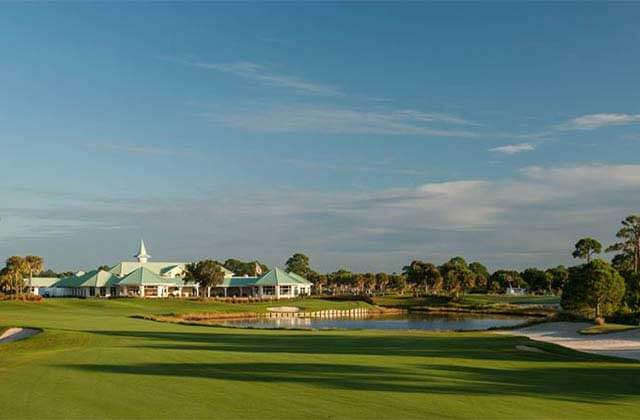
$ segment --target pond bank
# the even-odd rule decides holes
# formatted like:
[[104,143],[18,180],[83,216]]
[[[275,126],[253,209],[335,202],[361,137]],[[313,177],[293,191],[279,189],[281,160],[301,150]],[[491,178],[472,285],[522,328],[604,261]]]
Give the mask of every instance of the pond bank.
[[403,310],[381,311],[347,310],[343,311],[333,310],[315,313],[299,313],[295,316],[289,313],[285,314],[262,313],[238,314],[199,314],[140,316],[135,317],[154,321],[190,325],[241,328],[278,329],[296,329],[315,330],[335,329],[410,330],[451,331],[484,331],[495,328],[519,328],[528,322],[530,318],[519,316],[497,315],[489,314],[408,312]]
[[557,312],[552,309],[533,307],[515,307],[511,306],[505,307],[481,308],[449,307],[447,306],[423,306],[419,307],[414,307],[408,308],[410,312],[450,313],[484,314],[521,316],[528,317],[539,317],[541,318],[553,316]]
[[326,319],[345,318],[363,318],[371,316],[407,314],[407,310],[395,308],[388,308],[372,307],[373,308],[332,309],[316,311],[293,311],[289,310],[283,311],[251,312],[240,312],[236,313],[214,312],[175,314],[151,315],[134,315],[133,318],[137,318],[163,322],[169,322],[193,325],[216,325],[223,321],[236,320],[248,320],[278,318],[278,319],[295,318],[307,319],[316,318]]

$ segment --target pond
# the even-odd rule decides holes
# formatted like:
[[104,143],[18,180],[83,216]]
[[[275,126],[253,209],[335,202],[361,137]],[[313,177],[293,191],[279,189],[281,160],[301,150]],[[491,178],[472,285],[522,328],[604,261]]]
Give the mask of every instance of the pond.
[[489,328],[514,326],[526,322],[528,318],[509,316],[494,315],[456,314],[441,314],[414,313],[409,314],[386,316],[375,316],[356,318],[268,318],[220,321],[220,325],[250,328],[299,328],[322,329],[370,329],[393,330],[422,330],[441,331],[464,330],[484,330]]

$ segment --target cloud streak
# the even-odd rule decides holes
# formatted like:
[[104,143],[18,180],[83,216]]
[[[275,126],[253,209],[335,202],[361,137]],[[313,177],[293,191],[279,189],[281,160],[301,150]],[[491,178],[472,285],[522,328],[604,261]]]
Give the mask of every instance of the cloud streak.
[[478,138],[481,134],[469,129],[478,125],[457,116],[438,113],[429,113],[413,110],[368,110],[312,105],[282,105],[263,108],[216,112],[207,112],[199,114],[213,123],[241,130],[279,133],[294,132],[311,132],[329,134],[363,134],[424,136],[470,138]]
[[597,113],[580,116],[572,119],[557,127],[562,130],[592,130],[608,126],[625,125],[636,123],[640,123],[640,114],[610,113]]
[[524,152],[531,151],[535,150],[535,146],[529,143],[522,143],[518,144],[514,144],[496,147],[489,149],[489,151],[503,154],[512,155]]
[[340,96],[344,93],[337,87],[311,82],[291,76],[271,73],[265,66],[251,62],[217,63],[194,62],[190,65],[200,68],[230,74],[267,85],[285,88],[297,91],[316,95],[333,96]]

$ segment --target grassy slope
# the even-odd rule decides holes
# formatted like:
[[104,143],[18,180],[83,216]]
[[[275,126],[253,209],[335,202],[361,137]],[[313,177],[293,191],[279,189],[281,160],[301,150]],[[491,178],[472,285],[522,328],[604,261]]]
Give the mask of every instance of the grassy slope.
[[581,334],[588,335],[607,334],[611,333],[627,331],[636,329],[640,328],[640,327],[631,325],[618,324],[612,323],[607,323],[603,325],[596,325],[589,327],[583,329],[579,331]]
[[526,305],[537,305],[560,304],[560,296],[548,296],[526,295],[522,296],[512,295],[496,295],[474,294],[463,295],[462,302],[464,304],[503,304]]
[[[46,331],[30,339],[0,346],[0,418],[186,418],[302,418],[423,418],[427,416],[458,418],[635,418],[640,400],[640,365],[576,353],[556,346],[532,343],[525,338],[473,333],[441,333],[353,331],[258,331],[164,324],[129,318],[133,314],[195,311],[203,305],[195,302],[136,300],[102,301],[53,300],[40,304],[0,302],[0,325],[40,326]],[[548,355],[515,350],[517,343],[544,347]]]
[[[559,304],[560,298],[556,296],[536,296],[532,295],[522,296],[497,295],[477,294],[466,294],[454,305],[461,306],[474,306],[511,305],[536,305]],[[374,302],[379,305],[398,307],[427,306],[446,306],[453,303],[449,303],[447,297],[437,296],[418,297],[408,296],[383,296],[374,298]]]

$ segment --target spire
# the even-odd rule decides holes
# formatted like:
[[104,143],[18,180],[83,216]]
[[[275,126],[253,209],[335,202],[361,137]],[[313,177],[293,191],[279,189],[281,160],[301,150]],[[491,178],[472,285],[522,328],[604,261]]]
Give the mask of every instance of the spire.
[[133,256],[138,259],[138,262],[142,263],[146,263],[147,261],[151,256],[147,254],[147,251],[143,240],[141,238],[140,243],[139,249],[138,253]]

